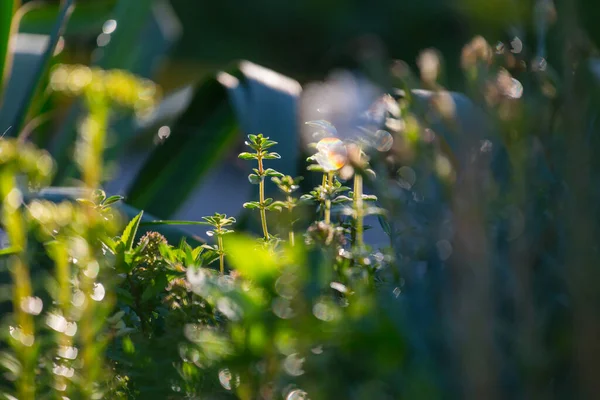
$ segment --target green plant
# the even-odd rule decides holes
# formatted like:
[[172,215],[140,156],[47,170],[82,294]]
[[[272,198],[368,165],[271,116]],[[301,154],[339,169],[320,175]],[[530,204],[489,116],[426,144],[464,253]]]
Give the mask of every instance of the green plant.
[[272,198],[265,198],[265,177],[281,177],[284,175],[271,168],[264,169],[263,160],[271,160],[282,158],[278,153],[267,151],[272,147],[278,143],[272,141],[260,134],[256,135],[250,134],[245,144],[255,151],[255,153],[242,152],[238,157],[245,160],[256,160],[259,168],[253,168],[254,173],[248,176],[250,183],[258,185],[259,197],[259,201],[248,202],[244,204],[244,208],[251,209],[259,209],[261,222],[265,242],[267,242],[272,238],[269,234],[266,216],[266,211],[280,211],[282,206],[281,202],[274,202]]
[[231,225],[236,222],[235,218],[229,218],[224,214],[214,213],[216,214],[210,217],[202,217],[215,230],[207,231],[208,236],[217,236],[217,245],[215,246],[204,245],[204,248],[208,248],[210,250],[214,250],[219,256],[219,265],[221,274],[224,274],[224,260],[225,252],[223,244],[223,236],[227,234],[233,233],[233,230],[227,229],[226,227]]

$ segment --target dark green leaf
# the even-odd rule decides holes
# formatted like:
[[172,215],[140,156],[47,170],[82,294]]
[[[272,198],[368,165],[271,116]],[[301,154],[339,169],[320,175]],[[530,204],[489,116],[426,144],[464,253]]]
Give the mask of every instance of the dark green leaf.
[[19,2],[18,0],[0,0],[0,99],[2,99],[4,84],[4,80],[8,75],[11,63],[11,55],[9,50],[9,46],[11,42],[11,35],[13,15],[17,9]]
[[[51,32],[49,35],[49,39],[44,51],[31,75],[30,79],[27,83],[25,87],[19,87],[20,96],[18,100],[12,99],[10,101],[16,101],[17,105],[11,123],[8,125],[13,127],[7,134],[7,136],[15,136],[19,133],[26,118],[29,113],[36,113],[40,110],[31,110],[35,107],[34,99],[42,89],[43,81],[46,77],[52,58],[53,57],[59,40],[62,35],[73,8],[73,0],[64,0]],[[5,93],[5,96],[9,94]]]
[[217,160],[221,158],[233,142],[236,132],[236,123],[234,113],[229,102],[226,88],[213,77],[198,86],[191,102],[187,109],[171,127],[171,135],[161,146],[156,147],[149,157],[132,184],[126,197],[131,204],[161,217],[167,217],[173,214],[191,193]]

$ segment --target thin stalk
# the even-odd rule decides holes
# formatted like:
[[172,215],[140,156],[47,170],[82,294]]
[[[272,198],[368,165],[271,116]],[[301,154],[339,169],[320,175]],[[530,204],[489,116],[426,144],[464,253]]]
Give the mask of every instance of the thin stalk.
[[222,236],[220,231],[220,227],[217,231],[217,239],[219,250],[220,269],[220,273],[224,275],[224,252],[223,241]]
[[26,254],[26,236],[24,223],[20,210],[20,204],[9,199],[18,190],[15,175],[12,169],[5,168],[0,175],[0,187],[3,200],[2,214],[3,222],[11,245],[19,250],[18,254],[10,259],[10,270],[13,282],[13,304],[19,340],[16,351],[18,357],[21,364],[21,372],[16,382],[18,398],[24,400],[35,399],[35,368],[36,358],[33,346],[34,334],[34,322],[32,316],[22,309],[23,301],[32,295],[32,288]]
[[330,224],[331,218],[331,201],[329,191],[330,187],[333,183],[333,172],[329,171],[326,177],[324,173],[324,178],[326,178],[326,184],[324,187],[325,191],[326,189],[327,198],[325,202],[325,214],[324,219],[326,224]]
[[[79,138],[83,146],[82,152],[84,156],[79,162],[85,186],[91,190],[98,188],[102,178],[103,155],[109,116],[109,108],[105,98],[97,96],[93,98],[86,98],[89,111],[87,122],[84,126]],[[100,360],[103,344],[98,342],[98,325],[95,320],[100,304],[91,298],[96,282],[95,277],[91,277],[81,272],[80,277],[80,289],[86,296],[80,321],[81,354],[83,363],[82,368],[82,389],[85,396],[90,398],[93,394],[96,382],[100,373],[101,360]],[[89,227],[94,227],[101,223],[93,210],[87,209]],[[88,231],[88,243],[94,243],[96,238],[92,231]]]
[[[71,300],[71,286],[70,282],[71,274],[67,248],[62,240],[58,240],[50,253],[55,265],[56,275],[59,288],[58,299],[59,307],[64,317],[69,316],[69,312]],[[72,346],[72,338],[63,332],[56,332],[58,345],[64,347]],[[67,393],[66,389],[69,383],[69,379],[56,373],[55,377],[57,388],[64,387],[63,393]]]
[[258,168],[259,174],[261,178],[259,185],[259,198],[260,210],[261,222],[264,236],[265,240],[269,240],[268,226],[267,226],[265,205],[264,184],[264,179],[263,172],[264,172],[261,153],[258,157]]
[[[364,217],[363,212],[363,178],[360,174],[355,172],[354,179],[354,194],[353,201],[355,213],[355,245],[358,249],[362,249],[364,243],[363,236],[363,232],[364,228],[363,221]],[[361,153],[359,149],[359,161]]]
[[291,204],[293,200],[291,196],[287,196],[287,202],[289,205],[288,210],[290,217],[290,230],[288,234],[289,239],[289,243],[293,246],[295,245],[295,238],[293,228],[293,222],[292,217],[293,219],[292,212],[293,208]]

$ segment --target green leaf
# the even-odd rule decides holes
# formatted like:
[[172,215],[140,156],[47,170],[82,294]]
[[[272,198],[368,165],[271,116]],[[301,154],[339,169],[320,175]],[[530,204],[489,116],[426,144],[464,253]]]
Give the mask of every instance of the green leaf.
[[90,207],[96,207],[96,204],[92,201],[88,199],[83,198],[80,198],[76,199],[76,201],[81,204]]
[[18,248],[14,247],[7,247],[9,248],[0,249],[0,256],[4,256],[13,255],[19,253],[20,250]]
[[365,211],[365,215],[386,215],[387,213],[385,209],[377,207],[368,207]]
[[215,78],[211,78],[198,86],[188,108],[171,127],[171,135],[161,146],[157,146],[152,152],[131,185],[127,195],[128,202],[134,206],[164,218],[172,215],[194,190],[197,185],[211,168],[225,153],[232,145],[236,136],[237,128],[234,112],[229,101],[226,88]]
[[278,153],[270,152],[272,153],[268,153],[264,155],[263,154],[263,159],[267,160],[280,159],[281,157]]
[[373,195],[371,195],[363,194],[362,199],[366,201],[377,201],[377,196]]
[[173,220],[155,220],[153,221],[147,221],[141,222],[142,227],[143,226],[147,226],[166,225],[192,225],[211,226],[210,222],[195,221]]
[[392,235],[392,230],[391,226],[384,215],[378,215],[377,217],[380,224],[383,230],[387,235],[391,237]]
[[254,153],[243,152],[238,155],[238,158],[246,160],[253,160],[257,159],[257,155]]
[[250,174],[248,177],[249,182],[252,184],[259,184],[262,180],[263,179],[259,176],[255,174]]
[[141,300],[145,302],[155,297],[160,293],[165,290],[165,289],[168,284],[168,280],[165,273],[160,273],[146,288],[142,294]]
[[282,209],[286,207],[286,203],[281,201],[276,201],[266,207],[267,210],[272,211],[281,211]]
[[144,212],[142,210],[138,215],[131,220],[125,229],[121,237],[121,241],[125,246],[125,250],[132,250],[136,234],[142,217]]
[[13,16],[19,5],[19,0],[0,0],[0,100],[2,97],[4,86],[4,82],[9,73],[11,62],[11,56],[9,46],[11,42],[11,35],[13,27]]
[[119,201],[124,200],[124,197],[119,195],[114,195],[107,198],[107,199],[103,201],[102,205],[104,206],[108,206],[113,204]]
[[243,204],[243,207],[247,209],[260,209],[260,204],[257,202],[248,202]]
[[[11,116],[12,121],[9,125],[13,127],[7,134],[7,136],[17,136],[21,129],[28,114],[37,114],[41,108],[41,104],[35,104],[34,100],[38,94],[42,91],[43,82],[47,75],[48,70],[59,40],[62,35],[67,22],[73,9],[73,0],[64,0],[51,32],[45,49],[29,79],[25,86],[19,88],[19,99],[10,99],[17,102],[15,114]],[[3,96],[8,97],[8,91]]]
[[353,201],[353,199],[349,197],[343,195],[339,195],[341,196],[338,196],[333,200],[332,201],[333,204],[338,204],[342,203],[349,202]]
[[[65,31],[65,35],[97,35],[101,30],[106,20],[111,18],[117,0],[96,0],[89,2],[77,2]],[[21,20],[19,26],[19,31],[35,34],[45,34],[51,30],[59,10],[59,4],[45,3],[43,7],[33,7],[26,13]]]
[[269,168],[264,171],[264,172],[266,176],[272,177],[276,177],[280,178],[284,176],[283,174],[271,168]]

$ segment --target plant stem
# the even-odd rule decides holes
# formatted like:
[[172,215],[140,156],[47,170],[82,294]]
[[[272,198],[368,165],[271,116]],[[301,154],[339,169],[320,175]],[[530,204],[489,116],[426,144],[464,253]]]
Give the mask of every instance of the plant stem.
[[262,156],[263,155],[259,154],[258,159],[258,168],[259,174],[261,178],[259,185],[259,198],[260,210],[261,222],[264,236],[265,240],[269,239],[268,227],[267,226],[265,206],[264,201],[265,203],[264,186],[264,179],[263,172],[264,172],[262,160]]
[[324,178],[326,178],[326,183],[324,187],[325,190],[327,195],[327,198],[325,202],[325,217],[324,219],[326,224],[330,224],[331,218],[331,201],[329,192],[329,188],[333,185],[333,172],[329,171],[326,177],[324,173]]
[[5,166],[0,175],[0,190],[3,201],[2,212],[2,219],[10,244],[18,250],[18,255],[9,259],[10,270],[13,282],[13,307],[15,315],[18,342],[15,349],[21,366],[21,371],[16,382],[16,386],[19,399],[27,400],[35,398],[35,368],[36,360],[33,348],[34,334],[34,322],[32,316],[22,308],[23,302],[32,295],[32,288],[29,270],[26,261],[26,240],[25,224],[20,209],[20,202],[10,201],[9,197],[17,197],[18,189],[14,170]]
[[287,196],[287,201],[290,205],[288,209],[288,210],[290,217],[290,230],[288,234],[289,238],[289,242],[293,247],[295,244],[295,240],[293,228],[293,222],[292,217],[293,219],[292,213],[292,209],[293,209],[291,205],[293,200],[291,196]]
[[220,269],[220,273],[224,275],[224,254],[223,241],[222,236],[220,230],[221,230],[220,226],[217,232],[217,239],[219,250]]
[[[355,245],[358,249],[362,249],[363,245],[363,217],[364,219],[363,210],[363,178],[360,174],[355,172],[354,179],[354,196],[353,200],[355,213]],[[359,149],[358,157],[360,161],[361,150]]]

